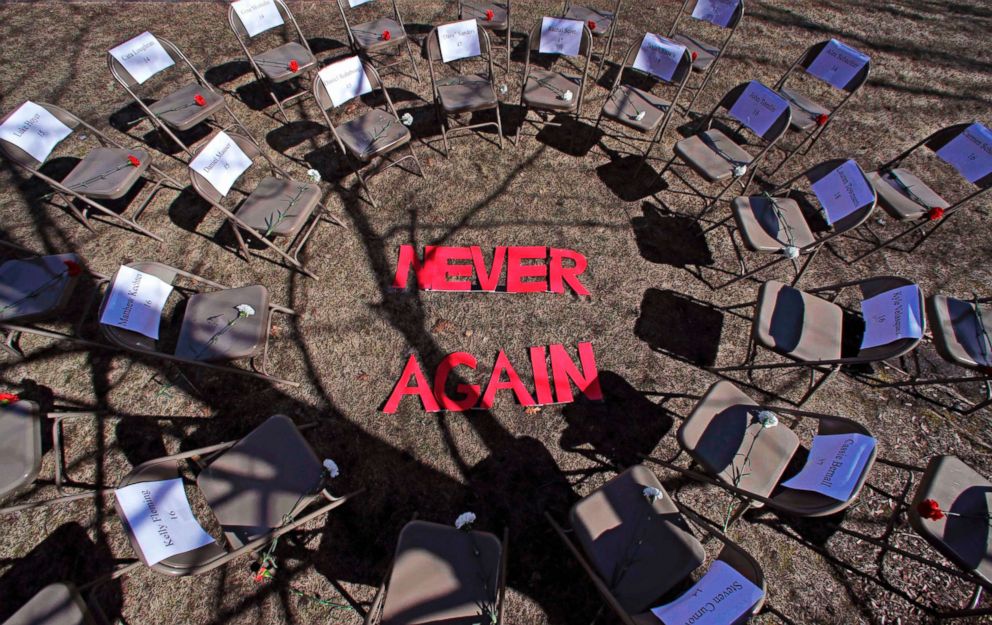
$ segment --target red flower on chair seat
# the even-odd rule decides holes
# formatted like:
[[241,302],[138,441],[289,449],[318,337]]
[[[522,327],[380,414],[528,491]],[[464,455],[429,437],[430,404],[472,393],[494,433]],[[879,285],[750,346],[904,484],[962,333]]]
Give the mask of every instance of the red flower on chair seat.
[[288,66],[291,72],[296,72],[299,70],[299,64],[297,60],[293,59],[292,61],[291,59]]
[[928,212],[928,217],[930,221],[937,221],[944,217],[944,209],[940,207],[932,207]]
[[596,30],[597,25],[595,21],[593,20],[588,20],[587,25],[591,32],[592,31]]
[[487,21],[491,21],[493,20],[495,15],[493,10],[491,9],[487,9],[485,13],[485,17]]
[[696,61],[698,57],[698,53],[696,51],[692,51],[691,54],[691,59],[694,63]]
[[382,39],[385,41],[389,41],[391,38],[391,34],[389,30],[384,30],[382,34]]
[[930,520],[939,520],[945,517],[944,513],[940,508],[938,503],[932,499],[926,499],[917,504],[917,511],[922,518]]
[[202,95],[198,93],[194,95],[194,100],[195,104],[202,107],[206,105],[206,100],[203,95]]
[[6,405],[12,403],[18,402],[20,398],[18,395],[9,393],[0,393],[0,405]]
[[128,157],[128,161],[132,166],[137,167],[141,165],[141,161],[135,156],[133,155],[129,155]]
[[76,277],[82,273],[82,268],[79,264],[74,261],[70,260],[64,260],[64,262],[68,276],[72,277]]
[[817,126],[825,126],[829,119],[829,116],[826,114],[820,114],[816,119]]

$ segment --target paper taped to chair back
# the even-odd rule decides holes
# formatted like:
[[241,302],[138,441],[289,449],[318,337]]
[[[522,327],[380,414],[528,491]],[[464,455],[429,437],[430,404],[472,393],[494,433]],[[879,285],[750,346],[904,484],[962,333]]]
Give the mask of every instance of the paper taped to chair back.
[[318,73],[321,81],[333,105],[337,107],[356,97],[372,92],[372,86],[364,69],[362,62],[358,56],[352,56],[327,66]]
[[569,56],[577,56],[580,51],[584,24],[577,20],[544,16],[542,20],[539,47],[539,53],[558,54]]
[[107,305],[100,319],[100,323],[133,331],[157,340],[159,336],[159,328],[163,309],[173,287],[157,277],[126,266],[121,266],[112,285]]
[[70,135],[72,130],[44,108],[30,101],[26,101],[0,125],[0,139],[10,142],[24,151],[40,162],[44,162],[57,144]]
[[853,433],[849,434],[825,435],[814,436],[806,463],[797,475],[781,484],[793,489],[816,492],[841,501],[848,501],[855,489],[876,445],[876,439],[862,434]]
[[751,81],[727,112],[758,135],[763,137],[781,115],[788,109],[789,105],[786,100],[758,81]]
[[481,55],[481,46],[478,31],[478,22],[474,19],[462,21],[438,26],[438,40],[442,59],[445,63],[460,59],[473,57]]
[[274,1],[270,0],[238,0],[231,5],[242,23],[249,37],[253,37],[272,28],[283,25],[284,21]]
[[762,590],[733,567],[720,560],[715,560],[704,575],[688,590],[673,602],[651,609],[652,613],[665,625],[729,625],[737,622],[740,617],[751,611],[764,595]]
[[865,323],[865,330],[861,346],[864,349],[888,344],[894,341],[906,338],[921,338],[923,333],[923,325],[920,302],[921,298],[919,288],[914,284],[887,291],[862,301],[862,313]]
[[873,202],[875,198],[875,192],[854,160],[848,160],[810,186],[824,210],[827,223],[832,225],[859,209]]
[[647,33],[644,37],[637,55],[632,66],[667,82],[671,81],[686,51],[686,47],[652,33]]
[[824,81],[838,89],[844,89],[850,82],[864,67],[871,60],[868,56],[861,52],[832,38],[808,67],[806,72]]
[[189,167],[206,179],[222,196],[226,196],[236,181],[252,164],[252,160],[226,132],[221,131],[214,137],[190,163]]
[[150,33],[146,31],[140,35],[113,48],[109,52],[138,84],[142,84],[159,72],[174,65],[174,61],[158,40]]
[[697,19],[704,20],[721,27],[726,28],[729,24],[739,4],[739,0],[698,0],[691,16]]
[[214,542],[213,538],[203,530],[194,516],[184,490],[182,478],[168,480],[137,483],[115,490],[115,496],[128,525],[139,546],[146,563],[150,566],[170,557],[196,549]]
[[357,7],[372,1],[373,0],[348,0],[349,5],[352,9],[353,8]]
[[975,183],[992,173],[992,132],[982,124],[974,123],[968,127],[962,132],[936,152],[937,156],[952,166],[965,178],[971,183]]

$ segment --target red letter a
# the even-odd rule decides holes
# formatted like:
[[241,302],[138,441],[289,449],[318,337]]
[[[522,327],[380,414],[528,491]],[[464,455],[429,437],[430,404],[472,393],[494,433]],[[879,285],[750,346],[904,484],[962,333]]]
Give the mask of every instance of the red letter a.
[[[428,412],[436,412],[440,410],[429,384],[425,378],[414,355],[411,354],[401,375],[383,409],[384,413],[395,413],[403,396],[408,395],[418,395],[421,400],[424,410]],[[411,387],[406,385],[411,375],[414,377],[415,386]]]

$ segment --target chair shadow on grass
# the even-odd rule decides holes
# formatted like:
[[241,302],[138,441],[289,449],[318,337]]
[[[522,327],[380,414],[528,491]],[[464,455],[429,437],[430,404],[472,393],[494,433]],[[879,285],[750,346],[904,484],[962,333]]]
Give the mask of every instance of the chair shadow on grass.
[[642,206],[643,215],[631,219],[631,225],[638,250],[643,258],[649,262],[677,267],[697,266],[710,266],[715,261],[705,238],[701,236],[702,228],[694,219],[684,216],[663,214],[652,203],[644,202]]
[[711,305],[673,291],[650,288],[644,294],[640,309],[640,315],[635,323],[634,334],[653,350],[697,367],[709,367],[715,365],[719,349],[724,321],[724,313]]
[[[536,137],[538,141],[567,155],[575,157],[585,157],[591,149],[601,142],[603,135],[602,131],[589,124],[582,121],[578,121],[570,115],[559,115],[551,119],[551,123],[561,125],[545,125],[537,132]],[[523,121],[518,115],[521,124]],[[536,114],[531,112],[531,116]]]

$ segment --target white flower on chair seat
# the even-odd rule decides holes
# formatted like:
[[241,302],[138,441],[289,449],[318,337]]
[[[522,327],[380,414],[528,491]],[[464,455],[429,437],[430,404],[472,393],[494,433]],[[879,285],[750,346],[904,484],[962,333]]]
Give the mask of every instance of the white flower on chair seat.
[[746,165],[740,164],[742,165],[736,165],[733,169],[733,175],[736,177],[742,177],[747,173],[747,169]]
[[774,412],[767,410],[762,410],[757,414],[757,419],[765,429],[777,426],[778,424],[778,420],[777,416]]
[[568,90],[567,90],[562,94],[561,99],[564,101],[568,102],[572,101],[573,97],[573,95],[572,91]]
[[413,116],[409,112],[405,112],[400,118],[401,123],[405,126],[410,126],[413,124],[414,120]]
[[646,115],[646,111],[643,111],[643,110],[638,112],[635,116],[635,120],[640,121],[644,119]]
[[463,529],[469,529],[472,524],[476,521],[476,515],[471,512],[464,512],[458,516],[454,524],[455,527],[460,530]]
[[235,307],[238,312],[238,318],[244,318],[252,316],[256,313],[255,309],[251,306],[247,304],[241,304]]
[[319,171],[312,168],[307,170],[307,177],[308,181],[315,184],[321,182],[321,176]]
[[653,503],[662,497],[663,495],[662,491],[658,488],[649,486],[644,488],[642,492],[645,497],[647,498],[650,503]]
[[323,462],[323,466],[330,478],[335,478],[340,475],[340,471],[338,466],[333,460],[329,459],[325,459]]

